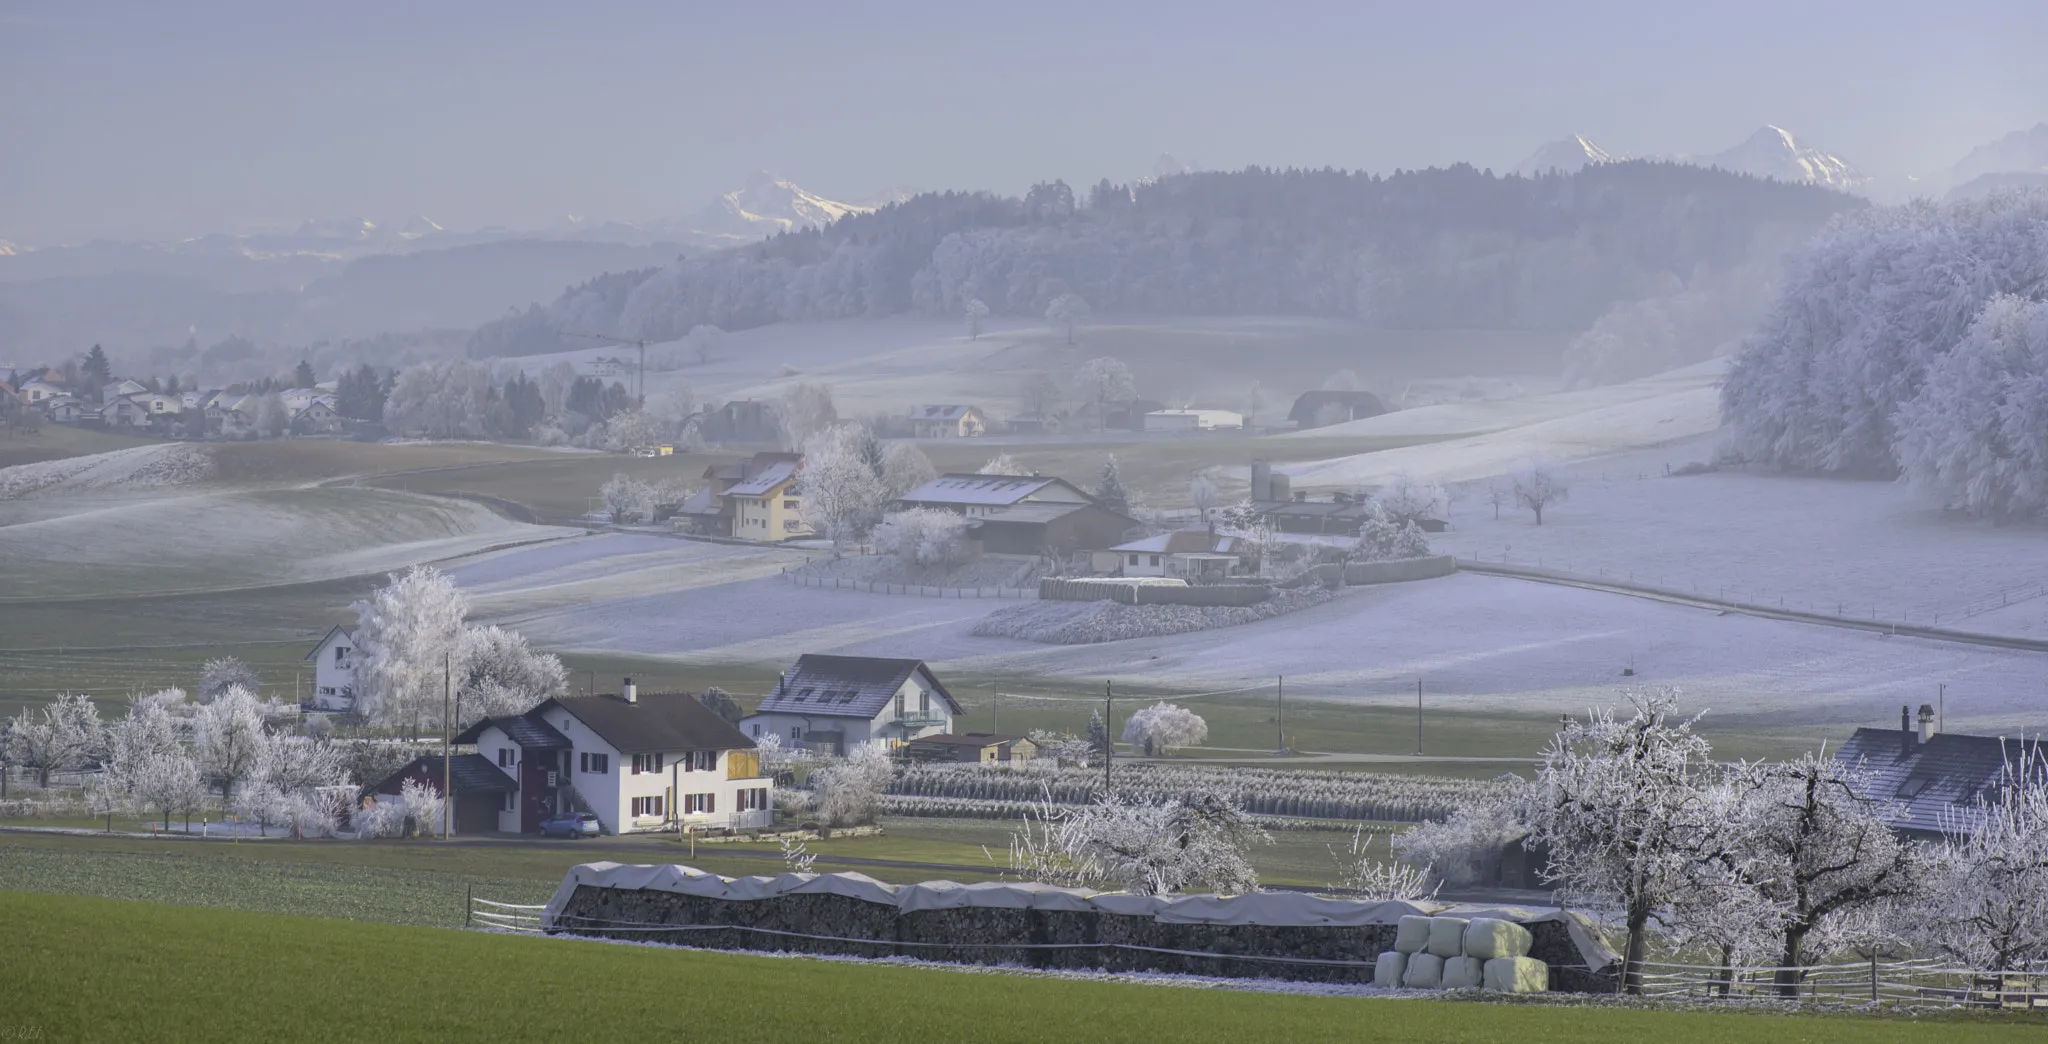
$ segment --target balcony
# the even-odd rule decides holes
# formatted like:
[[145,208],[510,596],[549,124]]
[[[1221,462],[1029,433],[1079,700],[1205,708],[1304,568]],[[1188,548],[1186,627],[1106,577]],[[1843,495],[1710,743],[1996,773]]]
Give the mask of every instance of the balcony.
[[946,719],[935,712],[925,711],[905,710],[895,722],[909,732],[928,727],[945,727]]

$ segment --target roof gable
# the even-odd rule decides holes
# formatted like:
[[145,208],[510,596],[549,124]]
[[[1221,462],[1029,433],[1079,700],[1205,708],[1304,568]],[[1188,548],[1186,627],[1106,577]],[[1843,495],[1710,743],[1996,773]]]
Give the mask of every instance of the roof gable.
[[796,477],[797,465],[790,462],[779,462],[769,466],[753,477],[732,486],[726,490],[726,496],[745,497],[773,496],[774,491],[790,482]]
[[311,649],[305,658],[305,662],[313,662],[321,653],[334,644],[337,636],[348,642],[353,648],[354,642],[352,631],[343,626],[336,625]]
[[759,713],[796,713],[819,716],[873,719],[892,702],[894,695],[916,675],[944,700],[955,715],[964,711],[922,660],[909,659],[805,654],[760,704]]
[[754,742],[692,695],[685,693],[640,694],[632,703],[618,696],[606,695],[550,699],[524,716],[537,719],[553,708],[562,709],[623,754],[712,749],[753,749]]
[[950,473],[933,479],[900,497],[902,502],[981,506],[1008,506],[1041,497],[1053,499],[1052,495],[1078,503],[1089,503],[1093,501],[1087,494],[1061,479],[1043,476],[992,475]]

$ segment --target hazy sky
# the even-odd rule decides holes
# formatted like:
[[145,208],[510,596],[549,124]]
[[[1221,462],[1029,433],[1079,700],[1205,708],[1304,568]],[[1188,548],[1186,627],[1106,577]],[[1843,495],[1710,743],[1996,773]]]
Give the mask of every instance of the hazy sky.
[[1442,2],[1076,3],[845,2],[489,3],[126,2],[0,0],[0,238],[39,244],[106,236],[177,236],[349,214],[389,221],[420,212],[451,228],[541,225],[568,213],[622,219],[684,214],[763,167],[828,196],[857,199],[892,186],[1018,190],[1034,180],[1142,176],[1162,152],[1220,169],[1252,164],[1394,169],[1464,161],[1505,170],[1545,141],[1577,132],[1616,152],[1717,152],[1771,121],[1873,173],[1899,175],[1946,167],[1973,146],[2048,118],[2048,80],[2038,50],[2048,34],[2045,0],[1659,3]]

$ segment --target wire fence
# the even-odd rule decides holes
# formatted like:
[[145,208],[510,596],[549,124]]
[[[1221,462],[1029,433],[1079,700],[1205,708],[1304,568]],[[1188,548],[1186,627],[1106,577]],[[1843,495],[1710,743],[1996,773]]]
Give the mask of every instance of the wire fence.
[[1664,999],[1866,1004],[1887,1003],[2019,1008],[2048,1010],[2048,972],[2002,973],[1950,967],[1934,960],[1879,961],[1875,960],[1793,967],[1767,966],[1723,966],[1648,961],[1639,965],[1643,996]]
[[792,571],[786,571],[780,575],[790,583],[806,588],[859,591],[869,593],[957,599],[1003,599],[1036,600],[1038,595],[1037,589],[1004,586],[968,587],[944,587],[859,580],[846,578],[808,576]]

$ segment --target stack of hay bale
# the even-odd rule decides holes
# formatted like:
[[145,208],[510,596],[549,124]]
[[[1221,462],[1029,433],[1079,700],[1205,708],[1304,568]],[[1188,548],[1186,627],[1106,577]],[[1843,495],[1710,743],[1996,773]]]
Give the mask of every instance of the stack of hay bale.
[[1514,993],[1546,992],[1548,985],[1548,967],[1544,962],[1528,957],[1532,941],[1531,932],[1517,923],[1495,918],[1403,916],[1398,924],[1394,950],[1379,954],[1375,967],[1374,984],[1384,988],[1433,989],[1483,989]]

